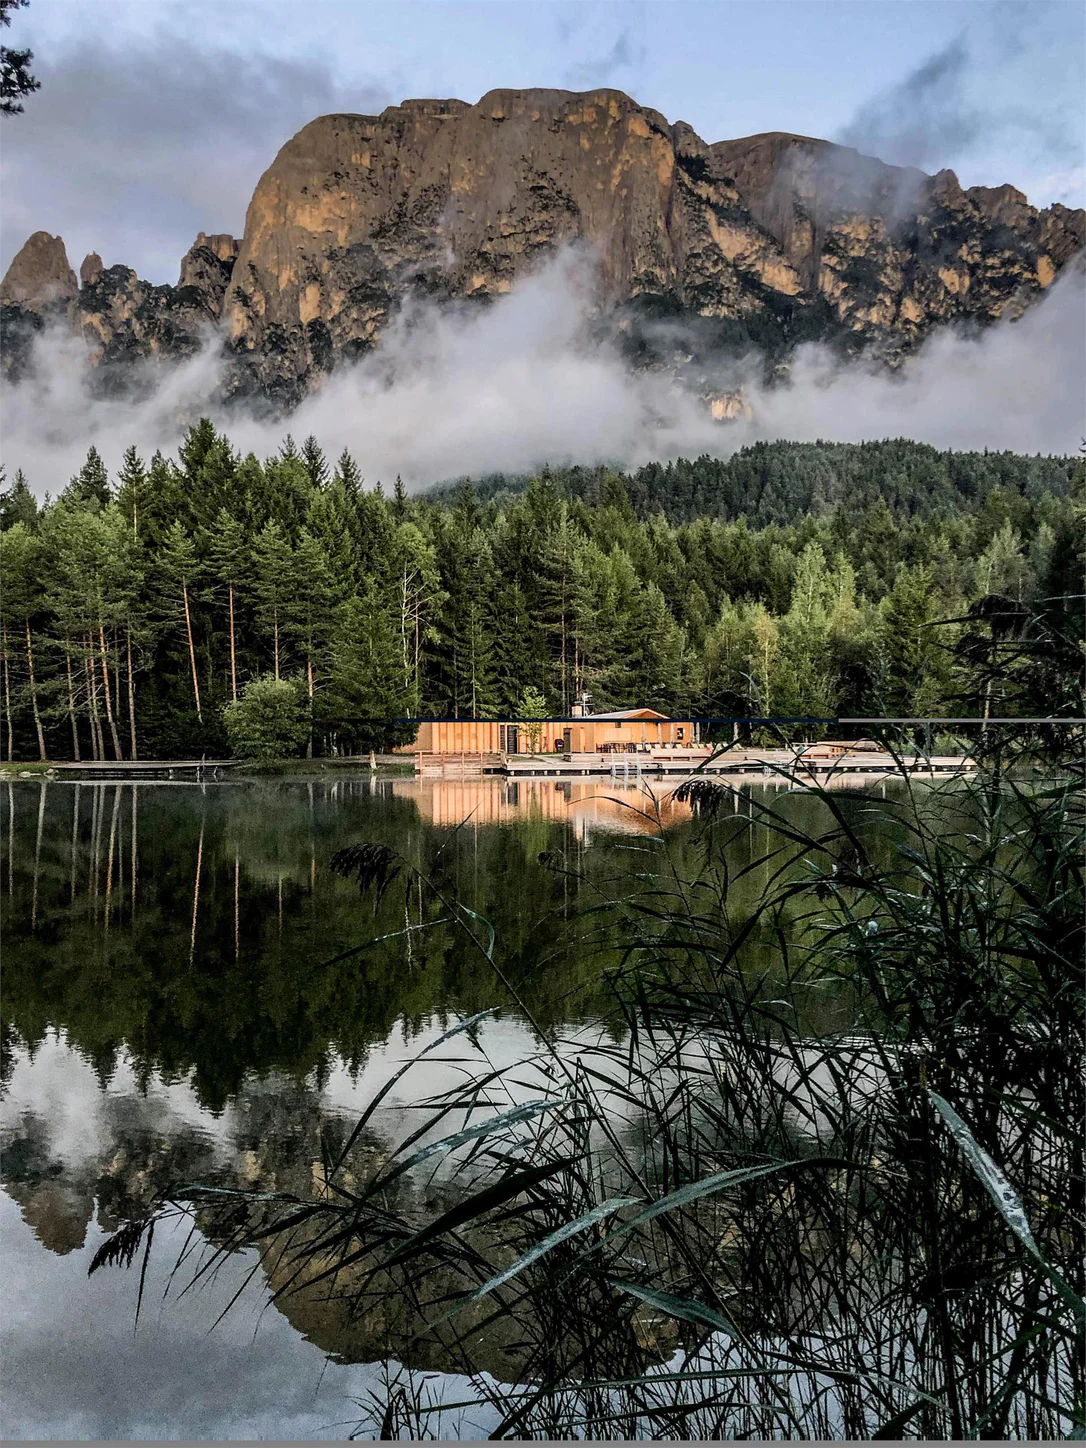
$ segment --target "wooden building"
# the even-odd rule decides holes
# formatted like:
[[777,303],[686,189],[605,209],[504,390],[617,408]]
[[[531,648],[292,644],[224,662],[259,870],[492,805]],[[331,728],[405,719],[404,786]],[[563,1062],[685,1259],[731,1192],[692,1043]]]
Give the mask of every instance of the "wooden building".
[[559,754],[629,753],[690,747],[700,742],[697,725],[690,721],[675,720],[653,709],[641,708],[595,714],[581,713],[572,718],[535,721],[501,721],[457,720],[429,721],[420,725],[417,739],[403,751],[423,755],[513,755],[539,752]]

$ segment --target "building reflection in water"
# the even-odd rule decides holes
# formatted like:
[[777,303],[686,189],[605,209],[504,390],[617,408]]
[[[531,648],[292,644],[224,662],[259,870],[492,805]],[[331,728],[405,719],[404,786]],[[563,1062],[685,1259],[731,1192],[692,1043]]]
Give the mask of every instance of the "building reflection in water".
[[483,776],[477,779],[405,779],[392,782],[393,794],[413,800],[424,819],[438,826],[454,827],[466,822],[476,825],[501,825],[531,819],[568,823],[579,843],[588,843],[594,830],[643,834],[690,819],[691,807],[674,799],[674,786],[623,786],[600,780],[531,778],[520,780]]

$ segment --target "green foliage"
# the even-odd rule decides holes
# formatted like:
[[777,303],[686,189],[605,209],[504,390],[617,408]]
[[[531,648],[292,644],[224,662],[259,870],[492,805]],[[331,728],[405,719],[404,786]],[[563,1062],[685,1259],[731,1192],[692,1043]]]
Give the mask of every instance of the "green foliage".
[[529,752],[538,752],[541,748],[543,732],[543,723],[548,712],[545,698],[541,691],[529,686],[524,689],[517,706],[516,718],[525,722],[524,734],[527,740]]
[[108,473],[104,463],[96,448],[92,445],[88,451],[87,457],[78,474],[72,479],[66,492],[67,499],[75,504],[96,505],[100,508],[106,507],[110,500],[110,493]]
[[[38,511],[37,505],[29,488],[22,470],[18,470],[10,487],[0,491],[0,531],[5,531],[16,523],[23,523],[33,531],[36,524]],[[5,480],[4,470],[0,466],[0,487]]]
[[265,676],[248,681],[237,701],[224,706],[222,713],[228,739],[234,756],[265,763],[300,756],[309,735],[310,726],[302,681]]
[[[0,115],[15,115],[23,112],[22,99],[40,88],[40,83],[30,71],[30,63],[33,59],[33,51],[0,45]],[[11,11],[27,6],[28,0],[0,0],[0,25],[9,27]]]
[[[0,498],[0,526],[34,535],[31,626],[41,709],[35,718],[27,668],[8,631],[3,645],[10,686],[4,736],[16,755],[99,753],[107,690],[129,720],[126,753],[212,757],[224,747],[221,707],[253,677],[301,674],[313,706],[312,752],[318,756],[404,741],[408,716],[511,717],[528,688],[563,715],[586,689],[599,709],[650,706],[679,715],[810,717],[961,714],[966,697],[1013,712],[1077,708],[1084,523],[1082,464],[1071,459],[944,453],[916,444],[759,444],[730,457],[650,465],[626,476],[605,468],[544,471],[524,486],[497,478],[420,498],[366,488],[348,452],[331,471],[315,438],[263,460],[239,453],[206,419],[189,430],[175,460],[127,450],[113,485],[95,448],[63,496],[39,509],[21,475]],[[982,683],[994,660],[1019,643],[1020,621],[1042,601],[1048,651],[1021,671],[1015,694]]]

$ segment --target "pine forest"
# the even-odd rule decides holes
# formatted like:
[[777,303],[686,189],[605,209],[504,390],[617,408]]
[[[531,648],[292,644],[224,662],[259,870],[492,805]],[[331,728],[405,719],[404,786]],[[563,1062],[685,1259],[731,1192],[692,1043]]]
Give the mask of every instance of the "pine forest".
[[[283,753],[316,756],[392,748],[413,738],[412,718],[565,716],[584,690],[596,709],[650,706],[678,716],[704,718],[950,717],[976,689],[992,650],[1038,616],[1066,643],[1081,637],[1084,493],[1082,459],[942,452],[918,443],[758,444],[722,461],[706,457],[624,473],[606,468],[544,469],[537,477],[467,480],[419,495],[363,478],[349,452],[332,462],[313,437],[264,459],[242,455],[205,419],[189,431],[175,459],[128,450],[112,477],[94,447],[62,495],[39,504],[22,473],[8,481],[2,500],[3,757],[22,760],[227,757],[254,728],[271,727]],[[1075,662],[1060,662],[1062,690],[1073,689]]]

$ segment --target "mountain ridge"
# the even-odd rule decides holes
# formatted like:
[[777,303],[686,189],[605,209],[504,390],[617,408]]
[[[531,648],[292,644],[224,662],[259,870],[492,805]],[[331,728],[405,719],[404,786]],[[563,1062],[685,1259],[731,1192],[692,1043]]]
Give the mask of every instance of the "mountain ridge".
[[406,100],[374,116],[339,113],[314,118],[282,147],[253,190],[242,237],[200,234],[182,260],[177,286],[154,286],[123,265],[105,268],[94,253],[83,262],[78,282],[61,240],[39,231],[27,241],[0,284],[7,374],[16,377],[29,365],[29,341],[52,318],[62,320],[86,340],[104,384],[123,382],[133,360],[191,356],[214,328],[222,329],[228,392],[289,409],[333,370],[373,349],[409,296],[474,305],[500,296],[564,245],[581,242],[592,249],[601,308],[641,360],[663,360],[652,338],[652,319],[687,320],[693,328],[682,347],[706,355],[757,349],[778,360],[804,339],[826,341],[848,353],[866,349],[896,365],[937,328],[954,322],[977,326],[1018,314],[1048,288],[1086,241],[1086,214],[1057,204],[1038,211],[1014,186],[962,188],[953,172],[896,167],[828,141],[777,131],[707,144],[689,127],[610,89],[582,91],[492,90],[473,105],[454,99]]

